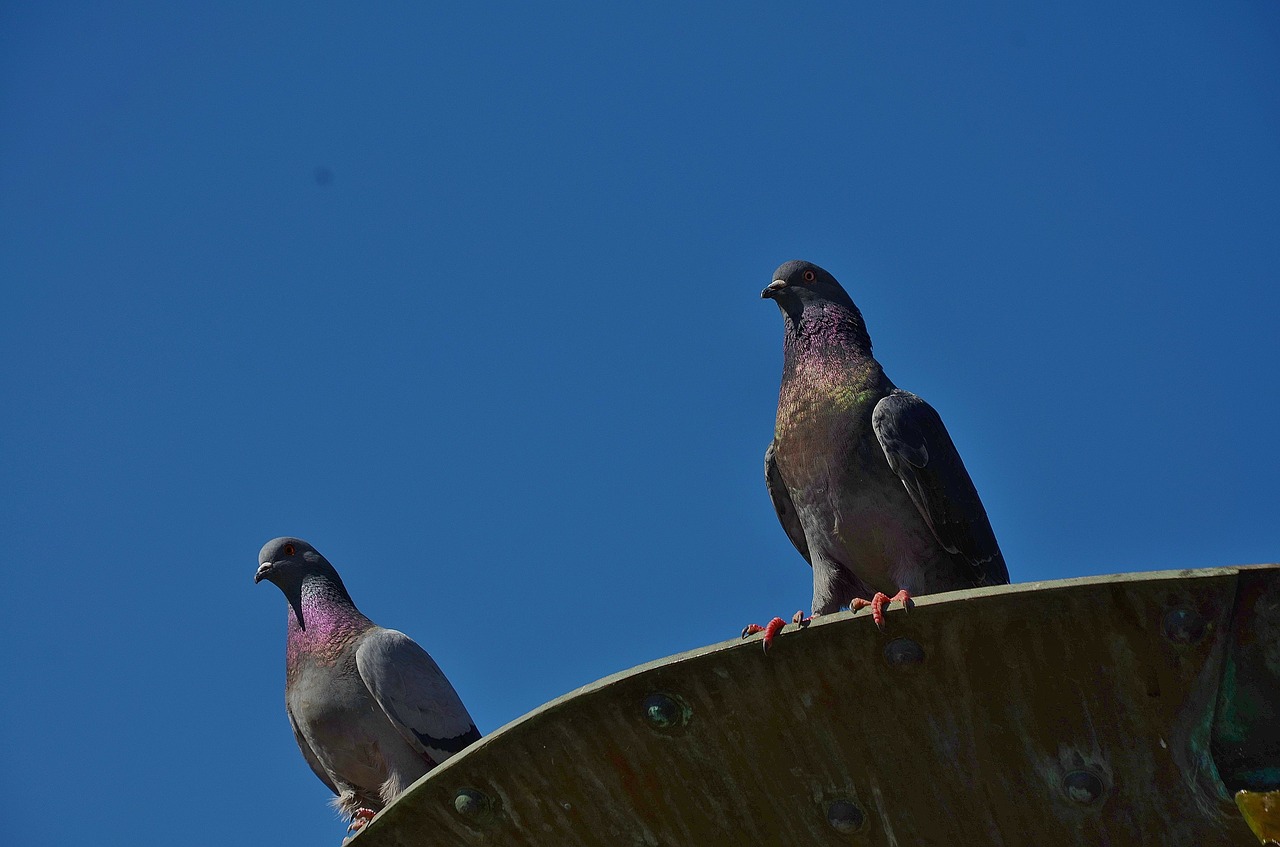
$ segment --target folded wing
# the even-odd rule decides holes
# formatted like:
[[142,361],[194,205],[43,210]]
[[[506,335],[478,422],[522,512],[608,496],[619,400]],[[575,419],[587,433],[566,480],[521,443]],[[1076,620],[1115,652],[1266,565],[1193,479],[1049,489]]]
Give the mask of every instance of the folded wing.
[[872,415],[872,426],[891,468],[901,480],[918,510],[941,545],[950,552],[962,555],[974,569],[973,577],[977,585],[1004,584],[1009,582],[1007,567],[976,489],[939,415],[929,404],[914,394],[896,389],[877,403]]
[[407,742],[437,764],[478,739],[480,735],[459,696],[430,655],[409,637],[399,631],[377,628],[364,638],[356,653],[356,663],[361,677],[381,708]]

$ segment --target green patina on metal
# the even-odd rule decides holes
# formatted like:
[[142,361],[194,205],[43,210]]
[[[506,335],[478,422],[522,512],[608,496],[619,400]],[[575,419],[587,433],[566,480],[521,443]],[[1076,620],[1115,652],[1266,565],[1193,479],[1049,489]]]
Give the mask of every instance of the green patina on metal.
[[890,611],[887,633],[879,633],[866,613],[829,615],[800,630],[789,626],[765,657],[757,640],[725,642],[633,668],[573,692],[500,729],[424,777],[370,823],[353,847],[434,847],[438,845],[713,847],[744,844],[905,845],[1081,847],[1159,844],[1168,847],[1259,844],[1223,783],[1280,765],[1269,756],[1270,729],[1257,720],[1276,704],[1252,700],[1268,695],[1272,590],[1280,592],[1280,566],[1127,575],[996,587],[921,598],[911,612]]
[[1246,568],[1241,570],[1230,626],[1231,630],[1218,697],[1213,732],[1213,755],[1224,783],[1230,790],[1272,791],[1280,789],[1280,663],[1275,660],[1280,647],[1280,579],[1266,569]]

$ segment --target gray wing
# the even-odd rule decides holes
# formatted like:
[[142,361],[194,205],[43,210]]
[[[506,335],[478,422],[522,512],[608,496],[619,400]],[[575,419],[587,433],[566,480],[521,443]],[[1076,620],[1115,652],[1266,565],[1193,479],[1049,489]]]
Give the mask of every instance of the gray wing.
[[461,700],[434,660],[412,639],[398,631],[376,627],[364,637],[356,652],[356,663],[360,676],[379,705],[404,739],[413,747],[438,764],[479,738],[479,733]]
[[782,527],[796,548],[808,563],[812,564],[806,537],[798,515],[795,509],[786,485],[777,466],[775,458],[775,443],[771,442],[765,453],[765,474],[766,486]]
[[291,728],[297,744],[309,766],[324,784],[337,796],[340,792],[322,765],[308,742],[300,732],[291,710],[286,703],[286,710]]
[[877,403],[872,415],[872,426],[891,468],[900,478],[914,503],[941,545],[950,552],[960,554],[974,566],[976,584],[1005,584],[1009,582],[1007,567],[976,489],[939,415],[929,404],[914,394],[896,389]]

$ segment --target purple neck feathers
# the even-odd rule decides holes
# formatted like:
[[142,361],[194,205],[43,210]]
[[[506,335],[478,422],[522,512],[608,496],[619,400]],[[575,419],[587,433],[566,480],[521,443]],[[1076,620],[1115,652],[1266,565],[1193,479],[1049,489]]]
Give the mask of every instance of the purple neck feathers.
[[827,301],[809,304],[798,314],[784,312],[784,376],[793,372],[804,363],[820,362],[853,364],[874,363],[871,341],[859,310],[853,305]]
[[326,576],[312,575],[303,580],[295,596],[289,596],[287,653],[290,664],[301,653],[317,654],[321,658],[332,658],[343,645],[373,625],[355,606],[340,580],[335,581]]

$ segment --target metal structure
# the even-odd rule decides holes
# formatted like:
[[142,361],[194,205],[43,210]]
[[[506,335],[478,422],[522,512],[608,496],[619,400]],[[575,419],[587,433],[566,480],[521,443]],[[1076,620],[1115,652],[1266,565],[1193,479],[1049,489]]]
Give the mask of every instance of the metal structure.
[[1280,829],[1280,565],[1076,579],[1005,586],[921,598],[910,612],[890,611],[886,633],[878,632],[867,613],[834,615],[784,631],[766,657],[757,639],[728,641],[637,667],[572,692],[494,732],[419,781],[372,821],[352,847],[480,847],[717,847],[721,845],[901,845],[1081,847],[1255,845]]

